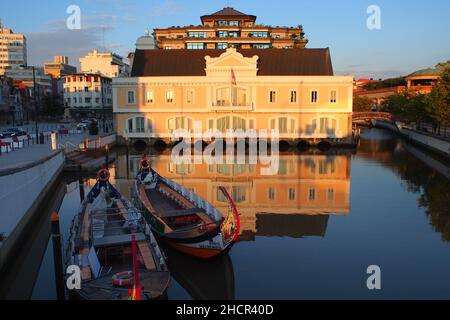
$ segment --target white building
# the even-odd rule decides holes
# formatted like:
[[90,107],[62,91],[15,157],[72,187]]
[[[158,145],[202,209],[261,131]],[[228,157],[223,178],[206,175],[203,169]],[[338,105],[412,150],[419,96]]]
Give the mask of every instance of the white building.
[[3,27],[0,20],[0,75],[4,75],[7,68],[17,68],[22,65],[27,65],[27,52],[26,37],[22,34],[17,34],[13,33],[12,29],[4,28]]
[[81,73],[88,73],[99,74],[105,77],[113,78],[118,77],[128,77],[130,74],[130,69],[129,65],[124,62],[122,57],[116,54],[109,52],[99,52],[95,50],[89,53],[85,56],[79,59],[81,66]]
[[80,73],[64,77],[64,92],[65,106],[69,109],[70,113],[73,117],[84,117],[89,116],[102,118],[104,113],[107,118],[112,118],[112,82],[111,78],[101,76],[97,74],[89,73]]

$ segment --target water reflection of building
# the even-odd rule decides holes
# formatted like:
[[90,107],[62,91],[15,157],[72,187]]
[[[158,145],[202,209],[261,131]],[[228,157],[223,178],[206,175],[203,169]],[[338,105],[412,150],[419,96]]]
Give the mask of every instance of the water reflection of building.
[[[227,187],[238,207],[241,217],[243,239],[252,239],[254,235],[299,237],[308,236],[325,236],[329,215],[348,215],[350,208],[350,157],[345,155],[336,156],[318,155],[280,155],[278,176],[264,176],[260,174],[263,165],[217,164],[213,165],[205,164],[187,164],[177,165],[172,163],[170,156],[162,155],[152,159],[152,165],[159,174],[174,180],[195,192],[201,197],[209,201],[224,213],[226,209],[226,200],[218,189],[221,185]],[[119,189],[126,194],[130,195],[133,180],[126,180],[127,174],[126,156],[118,156],[117,173],[117,184]],[[130,156],[129,163],[129,177],[132,179],[138,172],[141,156]]]

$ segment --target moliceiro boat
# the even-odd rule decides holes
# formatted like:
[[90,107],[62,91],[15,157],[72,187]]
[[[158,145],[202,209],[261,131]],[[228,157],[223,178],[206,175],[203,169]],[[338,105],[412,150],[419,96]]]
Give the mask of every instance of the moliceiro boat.
[[164,256],[157,243],[150,227],[135,206],[125,198],[109,183],[109,170],[103,169],[98,173],[97,182],[82,204],[71,226],[67,252],[67,266],[78,266],[81,271],[81,290],[74,290],[75,298],[87,300],[137,300],[158,299],[164,297],[170,282],[170,277]]
[[186,188],[169,179],[162,177],[150,167],[149,161],[145,156],[141,163],[141,167],[135,183],[135,192],[143,212],[147,212],[151,226],[156,235],[167,241],[169,245],[184,253],[205,259],[214,257],[228,250],[237,239],[240,228],[239,215],[235,205],[226,188],[220,186],[220,190],[228,201],[228,211],[225,217],[214,206]]

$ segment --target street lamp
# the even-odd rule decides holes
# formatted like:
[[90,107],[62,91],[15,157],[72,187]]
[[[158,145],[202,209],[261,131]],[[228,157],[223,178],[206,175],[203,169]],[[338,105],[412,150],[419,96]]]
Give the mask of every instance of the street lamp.
[[33,74],[33,99],[35,110],[35,121],[36,139],[36,144],[38,144],[39,138],[38,119],[38,105],[36,95],[36,82],[35,67],[33,66],[27,66],[26,64],[24,65],[20,65],[21,68],[25,69],[32,68]]

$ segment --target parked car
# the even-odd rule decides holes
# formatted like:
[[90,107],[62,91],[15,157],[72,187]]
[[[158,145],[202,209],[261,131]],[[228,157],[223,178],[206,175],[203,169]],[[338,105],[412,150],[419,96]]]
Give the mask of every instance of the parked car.
[[18,128],[10,128],[2,132],[2,137],[5,138],[10,138],[14,136],[17,137],[23,136],[27,135],[27,132],[22,129]]

